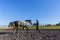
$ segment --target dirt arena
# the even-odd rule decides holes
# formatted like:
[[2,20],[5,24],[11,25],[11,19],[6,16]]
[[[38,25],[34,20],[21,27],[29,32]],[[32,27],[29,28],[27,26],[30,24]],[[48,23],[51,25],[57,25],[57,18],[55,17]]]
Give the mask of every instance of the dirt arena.
[[16,34],[14,30],[0,30],[0,40],[60,40],[60,30],[49,30],[45,29],[47,30],[36,30],[38,31],[34,30],[28,30],[28,33],[27,30],[18,30],[18,34],[17,32]]

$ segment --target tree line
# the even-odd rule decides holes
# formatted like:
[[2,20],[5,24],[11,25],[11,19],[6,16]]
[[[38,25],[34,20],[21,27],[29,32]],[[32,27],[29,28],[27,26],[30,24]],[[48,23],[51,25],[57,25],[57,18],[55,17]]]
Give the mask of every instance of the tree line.
[[53,24],[47,24],[43,26],[60,26],[60,22],[55,24],[51,25]]

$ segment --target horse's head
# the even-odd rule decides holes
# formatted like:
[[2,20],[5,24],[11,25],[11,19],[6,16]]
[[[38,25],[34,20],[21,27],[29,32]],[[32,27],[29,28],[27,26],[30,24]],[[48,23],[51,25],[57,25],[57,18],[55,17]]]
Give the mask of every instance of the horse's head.
[[32,26],[32,24],[31,20],[25,20],[25,22],[27,22],[31,24]]

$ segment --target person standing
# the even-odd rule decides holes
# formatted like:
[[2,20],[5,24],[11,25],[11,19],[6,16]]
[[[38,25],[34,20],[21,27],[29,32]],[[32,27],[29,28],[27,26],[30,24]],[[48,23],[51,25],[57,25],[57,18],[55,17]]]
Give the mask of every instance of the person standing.
[[37,18],[36,21],[36,28],[38,31],[39,22]]
[[39,22],[37,18],[36,21],[36,32],[39,32],[40,34],[40,31],[38,27],[39,27]]

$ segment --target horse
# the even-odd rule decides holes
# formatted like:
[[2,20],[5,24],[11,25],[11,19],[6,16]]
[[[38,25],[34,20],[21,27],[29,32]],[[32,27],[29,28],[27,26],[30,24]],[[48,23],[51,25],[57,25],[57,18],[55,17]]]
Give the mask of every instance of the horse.
[[32,25],[31,20],[27,20],[21,21],[17,20],[17,21],[10,22],[8,26],[9,27],[13,27],[15,31],[16,30],[17,32],[18,28],[19,27],[23,27],[23,29],[26,28],[28,30],[27,24],[30,23],[28,24]]

